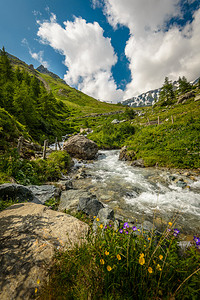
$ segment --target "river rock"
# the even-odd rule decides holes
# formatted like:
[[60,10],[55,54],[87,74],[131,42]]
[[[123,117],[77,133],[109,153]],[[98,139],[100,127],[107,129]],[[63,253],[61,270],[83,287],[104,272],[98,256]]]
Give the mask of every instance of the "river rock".
[[98,146],[92,141],[81,135],[76,135],[70,138],[64,143],[63,148],[65,150],[73,157],[74,157],[86,160],[90,160],[95,159],[98,151]]
[[60,249],[67,249],[72,247],[78,243],[84,242],[84,238],[88,232],[88,225],[69,215],[54,211],[42,205],[31,203],[20,203],[12,206],[0,213],[0,238],[1,242],[0,277],[0,299],[5,300],[26,300],[34,298],[36,287],[39,291],[42,283],[47,280],[48,270],[51,266],[52,259],[54,255],[54,251]]
[[62,211],[63,212],[66,210],[76,211],[79,203],[79,199],[82,197],[86,197],[86,198],[91,196],[91,193],[88,192],[82,189],[78,190],[72,190],[64,191],[61,193],[60,202],[58,209],[58,211]]
[[135,154],[133,150],[127,150],[127,146],[123,146],[121,150],[120,149],[119,160],[126,161],[131,161],[135,158]]
[[78,206],[77,210],[82,211],[88,215],[91,216],[97,216],[100,209],[104,208],[104,205],[97,199],[95,195],[92,195],[88,197],[80,197]]
[[29,188],[22,185],[16,184],[5,183],[5,184],[0,185],[0,199],[3,199],[4,201],[8,199],[11,199],[15,201],[16,202],[27,202],[25,201],[41,204],[41,202],[34,194]]
[[55,185],[43,185],[39,186],[35,185],[32,185],[27,187],[35,196],[38,200],[39,199],[42,204],[43,204],[47,201],[53,198],[58,199],[59,199],[60,194],[60,190],[59,188],[54,186]]
[[143,168],[145,167],[143,159],[139,159],[134,161],[131,163],[131,166]]

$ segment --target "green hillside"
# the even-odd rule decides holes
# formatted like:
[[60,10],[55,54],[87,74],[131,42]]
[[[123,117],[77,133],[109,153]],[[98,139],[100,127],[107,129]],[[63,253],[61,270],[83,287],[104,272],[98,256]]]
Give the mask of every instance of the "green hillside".
[[107,104],[109,103],[99,101],[73,88],[68,85],[63,83],[63,80],[55,79],[51,76],[39,73],[39,76],[43,78],[49,87],[53,94],[57,100],[62,100],[71,112],[71,116],[81,116],[95,114],[112,112],[121,110],[125,110],[124,109],[123,105],[119,106],[115,104]]

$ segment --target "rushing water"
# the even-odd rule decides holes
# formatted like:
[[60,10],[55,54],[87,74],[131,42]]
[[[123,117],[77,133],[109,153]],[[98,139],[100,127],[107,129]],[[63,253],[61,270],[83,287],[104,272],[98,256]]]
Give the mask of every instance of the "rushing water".
[[[153,168],[137,168],[129,166],[127,162],[118,161],[119,151],[113,150],[111,151],[101,151],[98,160],[90,164],[85,165],[86,174],[90,175],[90,181],[84,180],[88,185],[88,189],[92,192],[96,194],[98,199],[114,209],[116,213],[133,219],[137,218],[140,221],[145,219],[151,221],[156,218],[166,222],[172,219],[175,213],[178,213],[177,224],[184,232],[196,234],[200,232],[200,176],[194,181],[181,175],[175,174],[176,180],[172,180],[171,173],[165,170],[160,170]],[[187,188],[182,188],[177,186],[177,180],[181,178],[187,180]]]

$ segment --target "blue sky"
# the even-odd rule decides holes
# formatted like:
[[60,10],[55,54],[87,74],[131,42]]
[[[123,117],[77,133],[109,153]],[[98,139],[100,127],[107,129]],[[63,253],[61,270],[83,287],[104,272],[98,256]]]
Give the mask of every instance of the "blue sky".
[[50,70],[66,80],[68,84],[100,100],[116,102],[132,97],[146,91],[160,87],[164,81],[166,75],[172,80],[176,80],[180,76],[186,76],[189,80],[193,80],[200,76],[200,0],[33,0],[0,0],[0,48],[4,45],[7,51],[29,64],[33,64],[36,69],[42,63]]

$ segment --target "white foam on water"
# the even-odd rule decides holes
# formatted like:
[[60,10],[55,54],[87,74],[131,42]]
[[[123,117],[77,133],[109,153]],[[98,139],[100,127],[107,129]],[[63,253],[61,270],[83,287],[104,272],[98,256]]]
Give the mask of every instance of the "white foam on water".
[[[154,175],[158,176],[158,170],[145,168],[135,168],[130,166],[125,162],[118,160],[119,154],[119,150],[113,150],[109,151],[102,151],[99,160],[88,166],[91,169],[92,173],[101,178],[100,180],[109,186],[113,182],[121,186],[123,190],[125,185],[129,185],[129,193],[131,186],[133,191],[133,197],[129,196],[124,198],[129,208],[131,206],[132,210],[140,214],[144,214],[150,216],[152,216],[155,210],[166,216],[178,212],[181,214],[182,218],[192,229],[192,225],[200,230],[200,193],[194,189],[200,189],[200,181],[192,182],[191,186],[194,190],[184,189],[177,187],[175,183],[167,185],[165,180],[165,185],[155,179],[154,183],[147,178]],[[160,179],[166,177],[166,173],[159,172]],[[139,194],[134,193],[137,189],[141,190]]]

